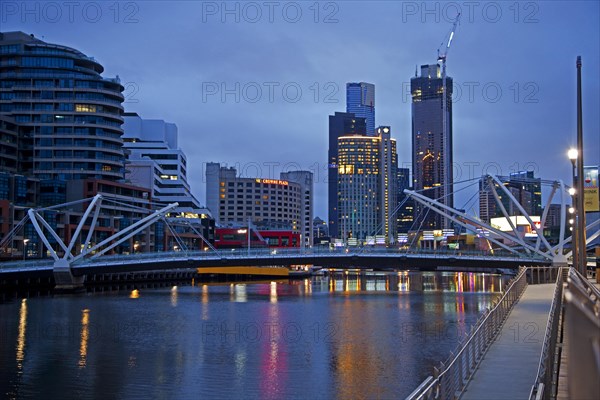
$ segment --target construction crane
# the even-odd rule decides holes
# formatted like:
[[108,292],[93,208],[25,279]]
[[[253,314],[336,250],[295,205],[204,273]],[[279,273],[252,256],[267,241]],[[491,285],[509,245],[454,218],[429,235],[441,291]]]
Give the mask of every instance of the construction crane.
[[[447,116],[448,107],[447,104],[446,66],[446,59],[455,33],[460,20],[460,13],[458,13],[454,22],[452,29],[448,35],[448,39],[443,41],[437,51],[437,62],[442,64],[443,106],[443,127],[442,136],[444,152],[443,181],[442,187],[444,191],[443,196],[443,203],[453,207],[453,203],[450,199],[453,188],[450,184],[450,175],[452,167],[451,163],[449,161],[449,156],[452,149],[450,149],[449,131]],[[443,224],[445,229],[449,229],[449,220],[445,218]],[[439,52],[441,48],[444,52]]]
[[[445,64],[448,52],[451,46],[452,41],[458,24],[459,24],[461,14],[458,13],[453,24],[452,29],[448,35],[448,39],[443,41],[437,51],[438,55],[438,63],[442,62],[443,69],[445,68]],[[440,49],[444,48],[444,50],[441,54]]]

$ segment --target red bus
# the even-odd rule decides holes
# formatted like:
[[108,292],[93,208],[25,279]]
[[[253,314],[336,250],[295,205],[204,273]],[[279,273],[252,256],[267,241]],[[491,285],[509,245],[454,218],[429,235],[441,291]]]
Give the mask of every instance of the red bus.
[[[260,235],[266,240],[262,242],[253,230],[250,239],[250,247],[253,248],[267,247],[272,248],[285,248],[300,247],[300,234],[292,231],[284,230],[259,230]],[[214,244],[217,249],[222,248],[247,248],[248,244],[248,228],[215,228],[215,239]]]

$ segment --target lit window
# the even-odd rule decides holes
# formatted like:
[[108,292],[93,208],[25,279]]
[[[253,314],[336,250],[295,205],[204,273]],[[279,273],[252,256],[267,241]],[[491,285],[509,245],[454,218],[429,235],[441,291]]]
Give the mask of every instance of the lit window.
[[78,112],[96,112],[97,108],[95,105],[81,104],[75,104],[75,111]]

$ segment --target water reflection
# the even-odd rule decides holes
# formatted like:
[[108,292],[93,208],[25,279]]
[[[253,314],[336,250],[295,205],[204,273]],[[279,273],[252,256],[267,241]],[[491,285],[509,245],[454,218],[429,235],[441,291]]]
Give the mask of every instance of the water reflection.
[[404,398],[430,373],[433,365],[448,356],[484,309],[496,299],[505,278],[493,274],[399,272],[375,273],[354,270],[294,281],[227,283],[197,283],[193,286],[147,288],[139,286],[81,296],[38,298],[0,305],[0,327],[6,326],[7,340],[0,340],[0,382],[11,386],[2,393],[17,393],[34,398],[60,398],[65,392],[84,399],[104,397],[215,398],[281,399],[290,398]]
[[236,284],[234,287],[234,301],[237,302],[247,302],[247,298],[246,285],[244,284]]
[[270,303],[277,303],[277,283],[275,282],[271,282],[270,285]]
[[459,272],[458,273],[450,272],[439,273],[435,272],[426,272],[422,273],[403,271],[395,273],[378,274],[356,271],[348,271],[340,272],[334,271],[330,273],[328,284],[328,291],[333,292],[385,291],[396,290],[400,292],[434,292],[438,291],[455,293],[470,292],[491,293],[500,291],[502,279],[500,275]]
[[209,308],[208,304],[209,302],[209,296],[208,285],[204,284],[203,286],[202,284],[202,296],[201,300],[202,304],[202,320],[204,321],[208,320],[209,313],[208,312]]
[[79,350],[80,358],[78,364],[79,368],[84,368],[86,367],[88,347],[89,331],[89,309],[83,309],[82,312],[81,324],[80,343],[80,352]]
[[19,320],[18,331],[16,359],[17,363],[17,367],[18,371],[22,371],[23,367],[23,363],[25,356],[26,335],[27,321],[27,299],[22,299],[19,314]]
[[176,307],[177,305],[178,292],[177,291],[178,287],[177,286],[173,286],[171,289],[171,305],[172,307]]

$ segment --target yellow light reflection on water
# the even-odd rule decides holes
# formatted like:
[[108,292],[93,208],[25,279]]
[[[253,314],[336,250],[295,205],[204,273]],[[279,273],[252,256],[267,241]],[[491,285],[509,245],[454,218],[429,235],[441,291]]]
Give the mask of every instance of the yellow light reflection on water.
[[178,287],[177,286],[173,286],[171,289],[171,297],[170,299],[172,308],[177,306],[178,296],[178,290],[177,292]]
[[398,272],[398,278],[399,282],[398,283],[398,291],[403,292],[409,292],[410,280],[407,270],[402,273]]
[[87,354],[89,335],[89,309],[83,309],[82,312],[80,342],[80,358],[78,364],[79,368],[85,368],[87,361]]
[[129,298],[134,299],[135,299],[139,298],[140,294],[139,296],[139,290],[137,289],[135,289],[131,291]]
[[208,310],[209,296],[208,285],[204,284],[203,286],[202,284],[202,296],[201,300],[202,304],[202,320],[208,320]]
[[236,284],[234,288],[234,301],[237,302],[247,302],[247,292],[246,290],[247,288],[245,284]]
[[309,279],[305,279],[304,282],[304,293],[307,294],[311,294],[312,292],[312,280]]
[[277,303],[278,299],[277,292],[277,286],[276,282],[271,282],[270,285],[270,302],[273,303]]
[[17,344],[17,350],[16,355],[17,367],[20,371],[22,368],[25,355],[24,350],[25,350],[26,340],[27,314],[27,299],[22,299],[21,305],[19,313],[19,322]]

